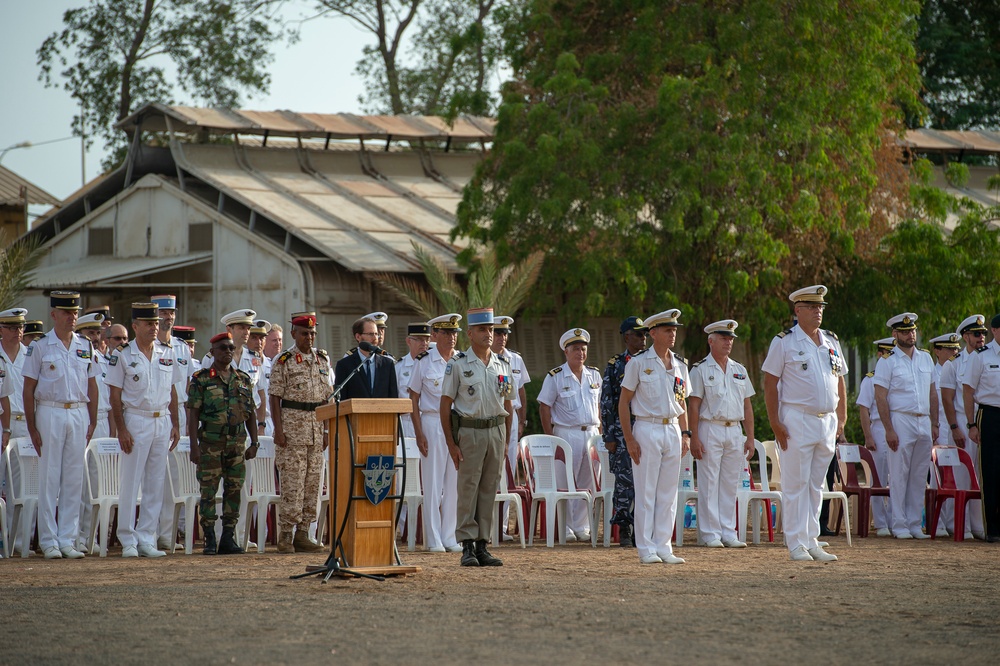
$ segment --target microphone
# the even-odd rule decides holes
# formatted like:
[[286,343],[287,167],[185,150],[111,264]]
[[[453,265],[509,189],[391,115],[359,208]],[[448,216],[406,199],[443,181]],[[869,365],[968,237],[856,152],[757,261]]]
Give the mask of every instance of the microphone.
[[382,353],[383,350],[378,346],[370,343],[366,341],[360,341],[359,348],[364,351],[371,353]]

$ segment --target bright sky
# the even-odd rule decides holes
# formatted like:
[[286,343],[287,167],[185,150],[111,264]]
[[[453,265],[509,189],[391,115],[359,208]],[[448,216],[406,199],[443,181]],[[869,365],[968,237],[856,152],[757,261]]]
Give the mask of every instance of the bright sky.
[[[86,5],[87,0],[13,0],[0,3],[0,24],[7,28],[0,44],[3,102],[0,106],[0,150],[25,141],[33,143],[33,147],[9,150],[0,163],[62,200],[82,185],[80,138],[71,138],[71,122],[76,109],[71,96],[60,88],[46,88],[38,78],[36,51],[48,35],[62,29],[62,15],[65,10]],[[344,19],[318,19],[304,23],[300,42],[290,46],[282,45],[270,69],[272,82],[269,96],[247,100],[245,108],[264,110],[286,109],[303,112],[360,113],[359,95],[363,92],[362,82],[354,73],[354,66],[368,40],[367,35]],[[98,175],[103,153],[96,143],[86,155],[86,175],[88,180]],[[288,10],[288,17],[298,17],[301,9]],[[48,207],[32,208],[32,212],[42,212]],[[178,91],[176,99],[188,102],[182,96]]]

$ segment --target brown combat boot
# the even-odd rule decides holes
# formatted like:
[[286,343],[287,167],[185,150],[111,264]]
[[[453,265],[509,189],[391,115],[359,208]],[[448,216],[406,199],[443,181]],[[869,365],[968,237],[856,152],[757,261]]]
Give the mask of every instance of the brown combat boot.
[[304,529],[301,528],[296,531],[292,544],[294,548],[294,552],[302,552],[309,553],[320,552],[324,549],[320,545],[310,540],[308,536],[308,528]]
[[295,549],[293,545],[291,532],[283,530],[279,532],[278,541],[278,553],[294,553]]

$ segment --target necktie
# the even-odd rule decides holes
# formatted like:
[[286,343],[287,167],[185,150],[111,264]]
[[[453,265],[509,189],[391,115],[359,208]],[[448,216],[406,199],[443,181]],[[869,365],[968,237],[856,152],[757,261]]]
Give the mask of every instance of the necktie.
[[370,356],[365,362],[365,370],[369,386],[370,392],[373,393],[374,389],[374,375],[373,360]]

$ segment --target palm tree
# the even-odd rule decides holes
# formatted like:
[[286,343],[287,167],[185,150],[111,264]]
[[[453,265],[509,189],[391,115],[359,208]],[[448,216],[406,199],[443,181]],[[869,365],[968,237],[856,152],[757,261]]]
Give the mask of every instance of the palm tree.
[[41,239],[37,235],[19,238],[8,246],[5,239],[5,233],[0,229],[0,278],[0,310],[9,309],[18,305],[24,292],[28,286],[31,275],[37,267],[44,252],[41,246]]

